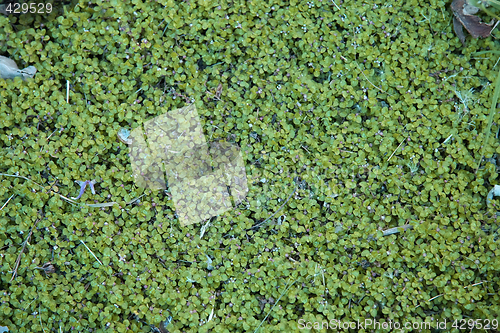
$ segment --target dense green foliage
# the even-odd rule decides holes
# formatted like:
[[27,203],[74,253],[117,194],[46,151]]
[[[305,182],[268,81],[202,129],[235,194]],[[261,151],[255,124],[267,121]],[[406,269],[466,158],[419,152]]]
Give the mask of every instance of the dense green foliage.
[[[497,48],[494,39],[469,40],[465,50],[453,32],[451,12],[444,1],[419,2],[353,1],[236,1],[218,4],[210,1],[84,1],[60,14],[0,18],[0,54],[14,59],[21,69],[32,64],[39,70],[32,80],[0,80],[0,173],[28,178],[0,177],[0,221],[0,324],[19,332],[149,332],[169,315],[174,317],[168,331],[233,332],[254,330],[262,323],[259,332],[297,331],[299,318],[308,322],[338,319],[347,322],[365,318],[410,322],[461,319],[493,319],[500,311],[497,200],[486,206],[486,194],[498,181],[496,157],[500,149],[494,134],[484,152],[487,160],[475,175],[495,77],[494,58],[472,58],[473,52]],[[250,188],[246,201],[213,220],[200,240],[200,224],[180,227],[169,193],[139,189],[133,182],[127,146],[116,138],[120,128],[134,129],[153,117],[195,102],[208,141],[224,140],[241,146]],[[78,196],[78,181],[95,179],[96,196],[87,190],[77,202],[89,204],[116,202],[111,208],[76,205],[61,199]],[[410,223],[415,228],[383,238],[382,230]],[[20,258],[17,277],[10,281],[19,254],[33,225],[33,232]],[[54,274],[36,268],[50,261],[57,268]],[[70,97],[66,104],[66,81],[70,81]]]

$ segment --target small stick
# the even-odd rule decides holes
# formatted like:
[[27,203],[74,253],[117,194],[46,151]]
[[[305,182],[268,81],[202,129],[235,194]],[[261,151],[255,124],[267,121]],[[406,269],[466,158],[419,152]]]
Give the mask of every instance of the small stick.
[[481,281],[483,282],[479,282],[465,287],[464,288],[472,287],[478,285],[482,284],[486,282],[490,282],[488,281]]
[[269,315],[281,298],[290,288],[297,280],[296,280],[288,286],[282,293],[273,306],[269,311],[265,318],[262,321],[254,332],[255,333],[259,330],[260,326],[262,325]]
[[[65,200],[69,203],[73,205],[84,205],[92,207],[105,207],[112,206],[119,203],[114,202],[99,204],[91,204],[79,203],[62,195],[63,194],[53,192],[53,194],[57,194],[60,197]],[[30,181],[38,186],[43,188],[44,187],[34,181],[26,177],[17,175],[12,175],[0,173],[0,176],[6,176],[20,178]],[[138,199],[141,198],[139,197],[127,203],[127,205],[132,203]],[[144,194],[140,197],[144,196],[146,194]]]
[[295,188],[294,190],[283,204],[276,212],[264,221],[253,227],[251,228],[257,228],[264,224],[265,223],[279,212],[289,200],[294,193],[295,193]]
[[168,22],[162,33],[162,37],[163,36],[165,32],[168,27],[169,23]]
[[492,31],[493,33],[493,30],[496,28],[500,21],[497,21],[491,31],[490,33],[490,35]]
[[95,255],[87,246],[81,239],[80,241],[87,249],[94,257],[101,265],[103,265],[102,263]]
[[[428,300],[427,302],[429,302],[439,297],[444,295],[445,294],[442,294],[438,295]],[[421,305],[420,303],[416,308],[420,307]]]
[[131,204],[136,201],[140,199],[141,198],[147,194],[145,192],[144,194],[134,199],[133,199],[125,204],[127,204],[127,205]]
[[[57,129],[55,130],[51,133],[47,139],[47,142],[53,134],[57,131]],[[40,153],[43,149],[43,146],[40,150]]]
[[157,28],[166,20],[164,19],[158,24]]
[[57,130],[58,129],[54,130],[55,131],[51,133],[53,134],[49,135],[49,137],[47,139],[47,140],[50,139],[50,138]]
[[453,135],[454,134],[450,134],[449,137],[441,144],[446,144]]
[[[381,92],[383,93],[387,93],[389,96],[393,96],[393,95],[389,93],[384,91],[380,88],[374,85],[366,76],[363,71],[360,67],[357,62],[355,62],[356,66],[357,66],[361,73],[364,77],[373,87],[377,89]],[[344,61],[348,61],[342,55],[341,58],[343,58]]]
[[[34,181],[26,177],[17,175],[12,175],[0,173],[0,176],[6,176],[20,178],[30,181],[38,186],[43,188],[44,187]],[[58,193],[54,193],[65,199],[69,202],[75,203],[78,204],[78,203]]]
[[74,204],[78,205],[79,203],[68,198],[58,193],[55,194],[57,194],[62,198],[66,200],[69,203],[73,205]]
[[4,206],[5,207],[15,194],[13,194],[5,203],[0,209],[0,211],[3,210]]
[[69,82],[67,79],[67,103],[69,103]]
[[205,225],[201,227],[200,234],[200,239],[202,238],[206,231],[206,230],[210,225],[211,221],[209,220]]
[[0,176],[7,176],[11,177],[22,178],[26,180],[30,181],[41,187],[44,187],[42,186],[28,178],[23,176],[16,175],[12,175],[0,173]]
[[23,310],[25,311],[27,308],[28,310],[28,308],[32,303],[38,299],[38,295],[34,300],[29,303]]
[[391,155],[387,161],[389,161],[392,157],[402,144],[405,140],[404,138],[396,149]]

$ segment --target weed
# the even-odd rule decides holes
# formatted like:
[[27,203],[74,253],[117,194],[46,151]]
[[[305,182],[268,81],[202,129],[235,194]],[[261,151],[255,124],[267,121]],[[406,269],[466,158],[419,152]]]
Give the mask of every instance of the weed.
[[462,105],[460,106],[455,105],[456,110],[457,108],[459,121],[465,116],[470,113],[470,107],[474,105],[476,102],[473,97],[474,90],[472,87],[471,89],[464,91],[460,91],[454,90],[454,92],[457,97]]
[[410,161],[406,163],[407,166],[410,170],[411,174],[414,174],[417,170],[418,172],[419,167],[419,163],[417,160],[416,164],[413,160]]

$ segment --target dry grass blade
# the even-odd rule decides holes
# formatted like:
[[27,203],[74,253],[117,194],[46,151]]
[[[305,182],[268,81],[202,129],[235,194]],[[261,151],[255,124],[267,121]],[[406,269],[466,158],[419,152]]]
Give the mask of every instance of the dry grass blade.
[[271,308],[268,313],[259,325],[254,332],[255,333],[256,333],[267,318],[272,311],[276,305],[280,300],[284,294],[288,291],[295,282],[297,282],[297,280],[296,280],[290,284],[282,293],[278,299],[277,299],[275,303]]
[[83,203],[81,204],[91,207],[95,207],[99,208],[104,207],[109,207],[115,205],[115,204],[118,205],[118,203],[116,202],[109,202],[107,203],[91,204],[87,204]]
[[406,139],[407,138],[403,139],[396,149],[394,151],[390,156],[387,161],[388,162],[393,156],[396,152]]
[[[442,294],[438,295],[434,297],[433,297],[426,302],[429,302],[435,299],[444,295],[445,294]],[[416,308],[420,307],[421,305],[420,303]]]
[[20,178],[30,181],[39,186],[42,187],[41,185],[37,183],[26,177],[17,175],[12,175],[0,173],[0,176],[6,176],[11,177]]
[[15,194],[13,194],[5,203],[0,209],[0,211],[3,210],[3,209],[8,203],[12,198],[12,196],[13,198]]
[[493,119],[496,113],[497,105],[500,95],[500,70],[497,74],[497,77],[495,81],[494,91],[491,104],[490,111],[488,118],[488,122],[485,136],[481,150],[481,156],[478,162],[477,168],[475,172],[477,174],[483,158],[485,154],[485,150],[489,140],[491,132],[492,122],[493,124]]
[[264,224],[278,213],[285,205],[290,199],[293,194],[295,193],[296,189],[295,187],[294,190],[289,196],[287,199],[279,209],[272,215],[262,222],[255,226],[250,229],[258,228]]
[[77,202],[62,195],[58,193],[57,193],[61,198],[65,200],[69,203],[73,205],[78,205],[81,204]]
[[37,224],[40,220],[38,219],[33,226],[30,231],[26,239],[23,243],[22,249],[17,258],[13,272],[13,274],[10,280],[10,282],[17,276],[17,272],[19,267],[22,255],[31,236],[33,232],[33,230],[36,226]]
[[475,287],[473,286],[481,285],[481,284],[489,282],[490,281],[480,281],[482,282],[475,283],[465,287],[463,288]]
[[[484,284],[482,283],[487,283],[490,281],[480,281],[482,282],[475,283],[468,286],[465,286],[464,289],[465,289],[479,285]],[[427,300],[427,302],[429,302],[435,299],[444,295],[445,294],[441,294],[436,296],[431,298],[432,299]],[[421,306],[423,304],[419,304],[415,309]]]
[[[393,96],[393,95],[385,91],[384,91],[380,88],[373,84],[366,76],[363,71],[357,63],[358,62],[355,62],[356,66],[357,66],[361,73],[368,82],[375,88],[381,92],[384,93],[388,94],[389,96]],[[346,60],[345,57],[344,60]]]
[[133,199],[130,201],[126,203],[128,205],[133,203],[141,198],[147,194],[145,192],[144,194],[134,199]]
[[102,263],[95,255],[81,239],[80,241],[86,248],[94,257],[99,263],[100,265],[104,265]]
[[[119,205],[119,203],[117,202],[110,202],[106,203],[91,204],[79,203],[90,207],[95,207],[99,208],[104,207],[110,207],[114,205]],[[126,203],[126,205],[129,205],[135,202],[141,198],[146,195],[146,193]]]
[[[85,206],[100,208],[105,207],[109,207],[115,205],[120,205],[116,202],[103,203],[95,204],[90,204],[80,203],[73,200],[63,195],[58,193],[52,192],[52,194],[56,194],[63,199],[69,203],[73,205],[87,205]],[[6,176],[10,177],[21,178],[29,181],[33,183],[42,188],[44,188],[43,186],[26,177],[17,175],[13,175],[5,174],[0,173],[0,176]],[[144,194],[128,202],[127,205],[128,205],[136,201],[146,194]]]
[[206,231],[206,230],[210,225],[211,221],[209,220],[205,225],[201,227],[200,234],[200,239],[202,238]]

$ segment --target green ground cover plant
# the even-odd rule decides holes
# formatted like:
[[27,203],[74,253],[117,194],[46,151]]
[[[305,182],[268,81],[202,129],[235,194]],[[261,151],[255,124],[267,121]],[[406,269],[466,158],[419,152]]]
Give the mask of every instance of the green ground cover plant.
[[[498,118],[496,108],[497,57],[476,52],[499,51],[495,38],[468,39],[465,48],[453,30],[453,13],[445,1],[298,1],[100,1],[67,3],[49,15],[0,16],[0,54],[15,61],[19,68],[36,67],[34,78],[0,79],[0,326],[15,332],[144,332],[295,332],[303,322],[371,320],[434,324],[447,320],[453,333],[453,320],[493,320],[500,314],[499,277],[500,263],[498,198],[486,202],[487,193],[498,183]],[[180,226],[170,191],[139,188],[133,180],[126,134],[156,116],[192,103],[197,107],[207,141],[224,141],[240,146],[245,164],[249,191],[246,199],[230,211],[199,224]]]

